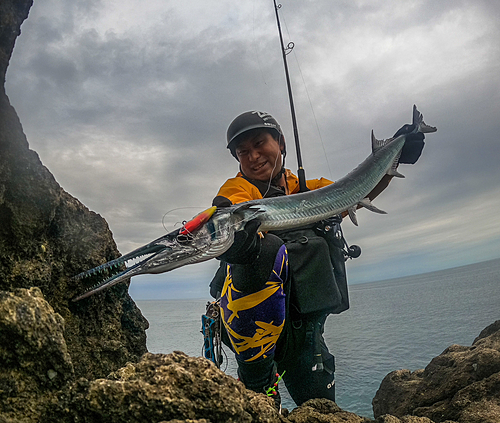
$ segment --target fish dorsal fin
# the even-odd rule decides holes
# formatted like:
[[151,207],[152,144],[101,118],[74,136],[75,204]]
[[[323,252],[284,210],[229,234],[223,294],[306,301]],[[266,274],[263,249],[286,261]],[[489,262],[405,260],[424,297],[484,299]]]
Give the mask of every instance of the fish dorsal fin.
[[377,139],[374,135],[374,131],[372,130],[371,134],[372,148],[372,153],[376,152],[378,150],[388,143],[387,142],[391,139],[384,140],[381,140]]

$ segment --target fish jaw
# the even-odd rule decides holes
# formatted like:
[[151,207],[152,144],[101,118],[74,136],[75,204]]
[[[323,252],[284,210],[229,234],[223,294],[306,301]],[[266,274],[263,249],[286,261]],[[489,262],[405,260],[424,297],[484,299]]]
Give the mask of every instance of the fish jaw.
[[[131,277],[142,273],[143,266],[155,256],[161,252],[164,253],[169,250],[170,246],[178,235],[180,230],[176,230],[165,235],[123,256],[77,275],[72,279],[83,279],[97,275],[104,274],[104,280],[103,278],[84,293],[74,298],[73,301],[78,301],[104,289],[106,289]],[[123,269],[123,267],[132,261],[136,262]]]
[[147,256],[123,270],[111,275],[93,286],[84,293],[74,298],[73,301],[78,301],[137,275],[162,273],[190,264],[202,262],[219,256],[229,249],[233,242],[235,229],[239,228],[241,218],[228,212],[220,212],[196,230],[184,235],[179,229],[171,232],[144,246],[139,248],[124,256],[77,275],[74,279],[80,279],[104,272],[112,272],[131,261],[135,261],[141,257]]
[[[90,296],[96,293],[109,288],[129,278],[138,274],[136,270],[140,263],[136,263],[136,264],[119,273],[104,280],[94,285],[82,294],[75,297],[71,300],[74,302],[81,300]],[[149,260],[145,259],[144,261]]]

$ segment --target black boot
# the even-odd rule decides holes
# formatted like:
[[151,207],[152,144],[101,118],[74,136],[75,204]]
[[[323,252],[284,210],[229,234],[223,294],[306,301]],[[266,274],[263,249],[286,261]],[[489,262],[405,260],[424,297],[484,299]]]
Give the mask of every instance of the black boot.
[[278,389],[278,381],[279,375],[277,372],[277,367],[273,355],[257,362],[238,362],[238,375],[240,379],[244,384],[246,388],[258,393],[263,393],[270,397],[274,400],[276,409],[281,412],[281,398]]

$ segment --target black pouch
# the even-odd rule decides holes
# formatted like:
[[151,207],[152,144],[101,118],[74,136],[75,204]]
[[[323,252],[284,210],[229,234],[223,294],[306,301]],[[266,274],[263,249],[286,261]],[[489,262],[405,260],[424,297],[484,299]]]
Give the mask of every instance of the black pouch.
[[336,216],[329,219],[322,221],[316,226],[316,230],[325,240],[329,247],[330,258],[338,290],[339,290],[341,298],[340,304],[330,311],[331,314],[338,314],[348,309],[349,309],[349,301],[346,269],[345,264],[347,255],[346,252],[347,244],[344,238],[341,227],[341,222],[342,220],[340,216]]
[[[336,272],[332,263],[332,253],[337,258],[341,253],[343,262],[344,258],[342,250],[332,252],[329,243],[325,237],[326,232],[317,229],[318,224],[310,227],[286,231],[274,232],[286,243],[289,259],[289,267],[291,271],[291,292],[290,304],[294,311],[301,315],[318,315],[341,312],[348,308],[347,289],[340,289],[336,276]],[[338,271],[341,281],[347,283],[345,274],[343,278]],[[347,308],[345,305],[347,300]]]

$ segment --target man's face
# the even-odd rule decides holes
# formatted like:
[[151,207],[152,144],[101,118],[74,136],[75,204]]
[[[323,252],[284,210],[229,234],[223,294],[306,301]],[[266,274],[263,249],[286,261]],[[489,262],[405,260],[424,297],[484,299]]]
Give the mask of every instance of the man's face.
[[263,130],[261,131],[253,132],[239,143],[235,150],[241,166],[242,171],[248,178],[261,181],[269,181],[278,174],[282,167],[281,148],[277,140],[275,140],[269,132]]

